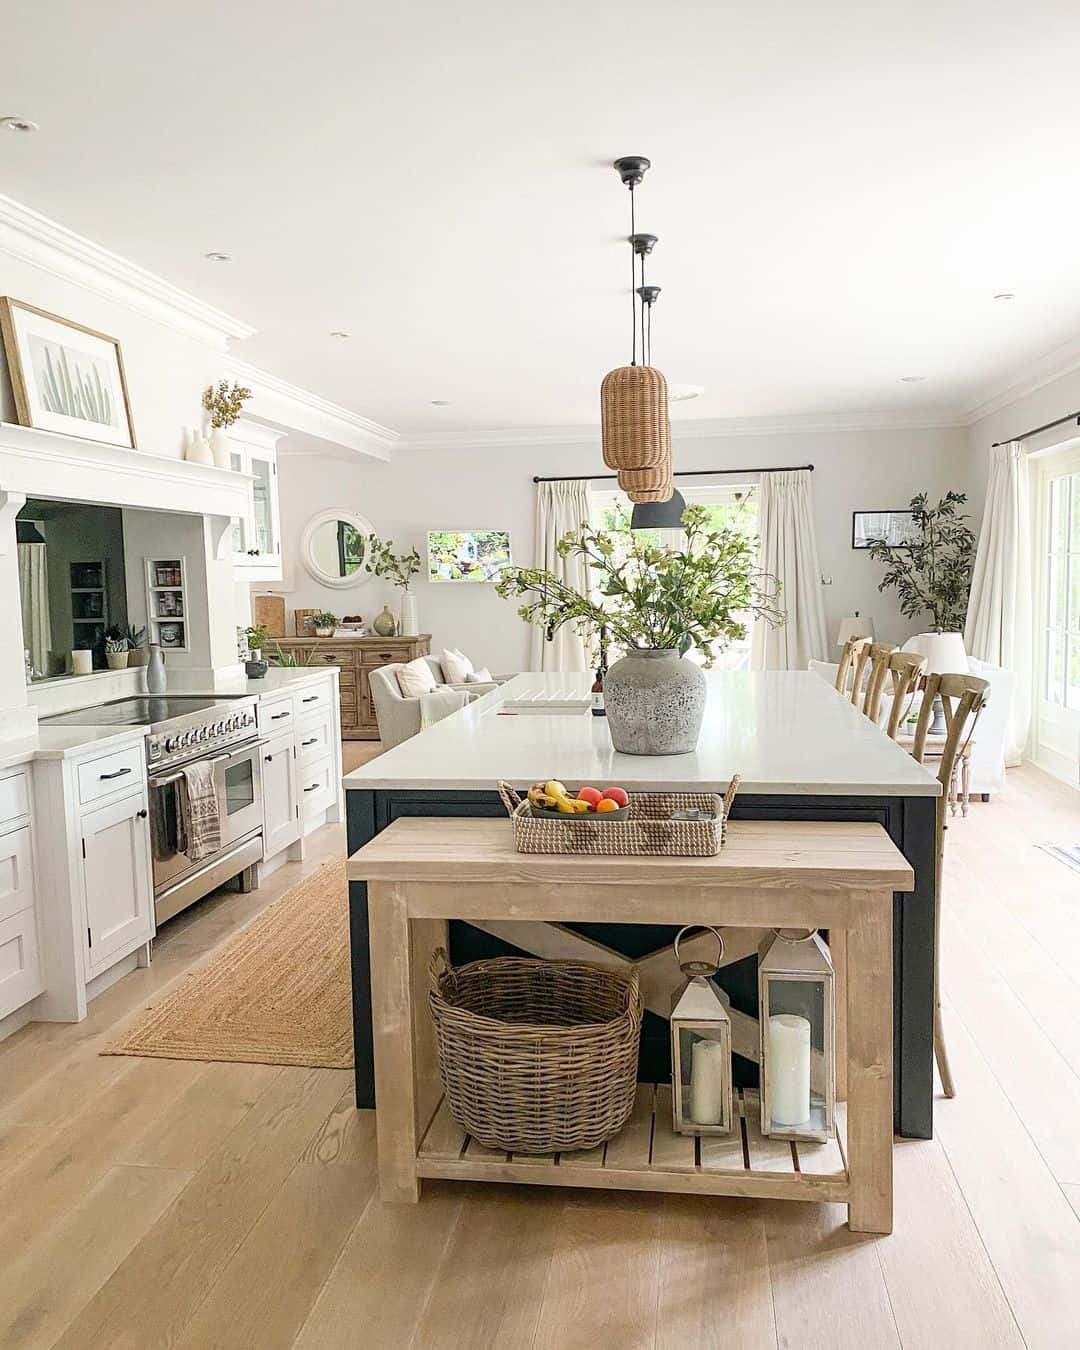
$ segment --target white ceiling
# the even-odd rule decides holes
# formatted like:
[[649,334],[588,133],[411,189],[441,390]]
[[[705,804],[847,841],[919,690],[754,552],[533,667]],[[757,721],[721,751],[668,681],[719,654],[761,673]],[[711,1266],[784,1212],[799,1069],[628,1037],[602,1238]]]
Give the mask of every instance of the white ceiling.
[[[629,357],[627,197],[609,163],[618,154],[646,153],[654,165],[640,192],[638,226],[661,235],[649,276],[665,288],[654,321],[654,360],[673,381],[707,386],[678,416],[699,419],[887,413],[931,419],[962,414],[1005,385],[1019,369],[1080,335],[1080,177],[1075,170],[1080,9],[1075,3],[758,3],[645,4],[638,0],[517,5],[498,0],[396,5],[306,3],[146,5],[145,0],[58,1],[8,7],[1,112],[34,118],[41,132],[0,138],[0,190],[254,325],[257,335],[233,345],[235,355],[405,434],[595,423],[601,375]],[[210,249],[234,255],[229,265],[204,261]]]

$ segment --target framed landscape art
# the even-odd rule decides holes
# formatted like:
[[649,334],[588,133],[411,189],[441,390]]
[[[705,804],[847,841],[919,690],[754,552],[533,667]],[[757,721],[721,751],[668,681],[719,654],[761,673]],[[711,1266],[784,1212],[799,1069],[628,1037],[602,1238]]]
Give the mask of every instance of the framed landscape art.
[[470,531],[428,531],[428,580],[434,582],[490,583],[495,581],[500,570],[511,562],[510,536],[507,530],[474,530]]
[[134,431],[120,345],[116,339],[8,297],[0,297],[0,330],[10,375],[17,415],[21,425],[135,449]]
[[920,534],[915,515],[910,509],[853,512],[852,549],[868,549],[874,540],[883,539],[889,548],[902,548],[911,544]]

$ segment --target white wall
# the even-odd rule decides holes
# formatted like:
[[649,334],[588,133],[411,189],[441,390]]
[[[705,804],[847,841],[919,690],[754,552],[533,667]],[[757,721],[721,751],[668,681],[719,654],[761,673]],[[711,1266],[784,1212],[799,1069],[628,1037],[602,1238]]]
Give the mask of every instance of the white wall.
[[[298,562],[298,541],[303,526],[313,514],[330,507],[351,508],[368,517],[381,537],[392,537],[398,550],[415,545],[423,555],[428,529],[509,528],[516,562],[533,562],[534,475],[606,473],[597,447],[540,446],[477,450],[398,450],[392,463],[380,464],[314,453],[314,444],[293,435],[279,445],[283,540],[293,589],[286,593],[286,607],[325,607],[340,615],[357,611],[370,620],[387,599],[395,602],[395,590],[374,579],[354,589],[335,590],[319,586]],[[833,577],[824,592],[829,627],[855,608],[874,617],[879,637],[899,642],[925,625],[901,619],[892,595],[877,594],[882,567],[851,547],[852,511],[904,507],[916,492],[926,490],[933,498],[950,488],[973,492],[973,525],[981,516],[983,487],[973,470],[973,449],[964,429],[738,436],[676,442],[676,469],[761,467],[814,463],[813,489],[822,574]],[[455,644],[495,672],[524,669],[529,638],[511,603],[499,600],[491,586],[442,585],[416,582],[422,630],[432,632],[434,651]]]

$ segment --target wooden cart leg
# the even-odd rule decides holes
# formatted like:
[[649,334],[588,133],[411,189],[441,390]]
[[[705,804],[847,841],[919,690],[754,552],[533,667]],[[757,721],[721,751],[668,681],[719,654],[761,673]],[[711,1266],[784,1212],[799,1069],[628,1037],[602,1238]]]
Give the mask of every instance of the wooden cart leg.
[[889,893],[852,893],[851,902],[858,916],[847,934],[848,1166],[851,1190],[848,1221],[851,1231],[887,1234],[892,1231],[893,1195],[892,1029],[893,1025],[892,970],[892,897]]
[[385,1201],[416,1203],[421,1193],[416,1166],[419,1141],[417,1124],[416,1069],[412,1008],[413,978],[409,925],[403,891],[392,883],[370,883],[368,890],[372,1010],[376,1101],[376,1119],[380,1197]]
[[847,1101],[847,929],[834,928],[829,930],[828,943],[834,971],[835,995],[835,1029],[836,1101]]

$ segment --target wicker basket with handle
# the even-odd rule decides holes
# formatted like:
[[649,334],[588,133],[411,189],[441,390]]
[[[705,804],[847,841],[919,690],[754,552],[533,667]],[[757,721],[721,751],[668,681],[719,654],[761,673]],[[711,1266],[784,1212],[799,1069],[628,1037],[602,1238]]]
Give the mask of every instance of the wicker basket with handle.
[[431,955],[429,1004],[435,1028],[441,1077],[450,1111],[465,1131],[489,1148],[521,1153],[544,1153],[592,1148],[619,1132],[630,1115],[635,1097],[642,1005],[637,972],[620,973],[581,962],[507,958],[476,961],[454,968],[441,947]]
[[[723,798],[711,793],[632,793],[629,799],[630,812],[627,819],[616,821],[593,815],[573,815],[557,819],[533,817],[527,799],[521,799],[511,785],[501,781],[497,787],[513,824],[516,851],[524,853],[601,855],[605,856],[654,855],[705,857],[717,855],[724,844],[727,819],[740,779],[734,775]],[[706,820],[672,820],[672,812],[687,809],[708,812]]]

